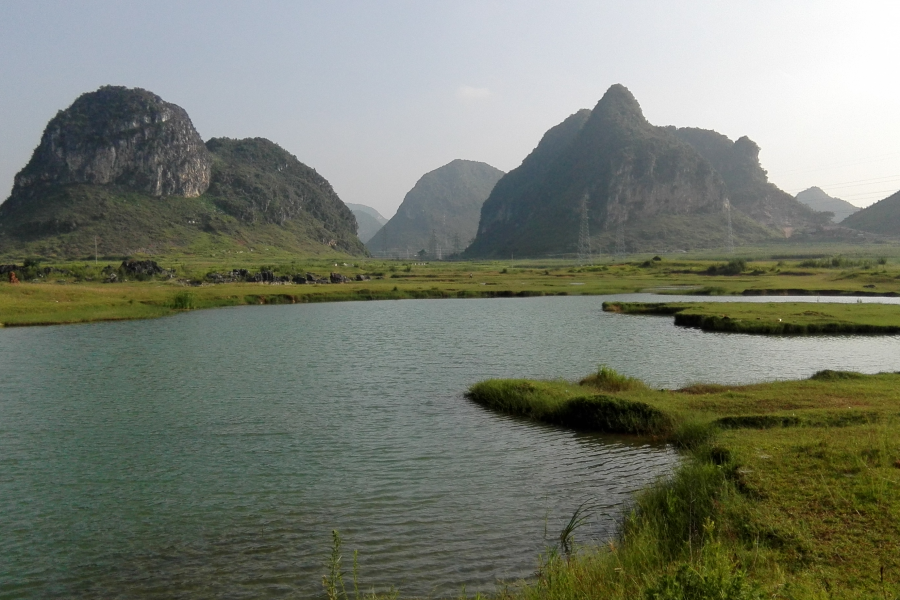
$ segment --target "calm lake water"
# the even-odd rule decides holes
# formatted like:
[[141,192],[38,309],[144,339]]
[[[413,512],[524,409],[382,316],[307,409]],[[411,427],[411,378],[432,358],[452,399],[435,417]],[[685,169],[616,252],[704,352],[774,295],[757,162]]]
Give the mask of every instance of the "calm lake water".
[[[738,383],[807,376],[820,369],[900,370],[900,337],[771,338],[707,333],[673,327],[671,318],[616,315],[601,312],[602,296],[522,299],[369,302],[240,308],[193,312],[162,320],[0,330],[0,598],[274,598],[319,596],[333,528],[341,531],[348,568],[353,548],[359,550],[360,580],[366,589],[397,586],[403,595],[456,595],[464,584],[468,591],[493,589],[496,580],[528,577],[575,508],[586,500],[597,505],[589,526],[579,532],[580,541],[608,540],[633,492],[671,469],[677,459],[672,450],[613,437],[577,434],[490,414],[462,397],[468,385],[488,377],[579,378],[603,363],[664,388],[702,380]],[[616,299],[653,299],[635,294]]]

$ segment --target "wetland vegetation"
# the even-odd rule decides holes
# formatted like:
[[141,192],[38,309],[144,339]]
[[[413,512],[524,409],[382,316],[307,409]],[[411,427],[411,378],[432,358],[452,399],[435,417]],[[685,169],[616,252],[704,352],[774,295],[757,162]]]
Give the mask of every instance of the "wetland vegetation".
[[472,400],[495,411],[582,429],[623,432],[667,440],[682,447],[687,459],[673,476],[640,493],[616,540],[601,548],[584,548],[571,556],[557,550],[547,553],[535,580],[501,591],[502,598],[895,598],[900,591],[900,559],[895,551],[900,513],[900,426],[897,391],[900,373],[866,374],[824,370],[805,380],[734,386],[696,384],[676,390],[656,390],[603,368],[578,383],[561,381],[491,380],[472,385],[468,393]]
[[813,303],[807,302],[752,303],[730,302],[725,307],[720,303],[685,303],[605,302],[603,306],[604,311],[636,315],[674,315],[675,325],[698,328],[707,331],[769,335],[860,334],[900,334],[900,306],[883,304],[856,303],[856,304],[826,302]]
[[[162,269],[161,273],[132,275],[122,271],[122,257],[97,262],[5,259],[16,270],[20,285],[8,284],[5,272],[0,283],[0,323],[7,325],[57,324],[167,316],[184,309],[257,304],[392,299],[521,297],[551,295],[597,295],[645,291],[701,295],[900,295],[900,256],[882,257],[887,248],[867,249],[868,254],[828,254],[821,258],[804,254],[788,258],[763,250],[739,260],[725,260],[712,256],[636,256],[629,259],[604,258],[591,265],[576,265],[564,260],[519,260],[476,262],[422,262],[339,257],[298,260],[295,256],[263,249],[258,252],[203,257],[179,255],[155,259]],[[184,307],[175,299],[188,288],[193,296],[191,307]],[[258,280],[222,276],[240,270],[256,276]],[[295,284],[296,279],[314,273],[316,283]],[[340,274],[344,283],[325,284],[332,272]],[[114,283],[107,283],[112,273],[117,275]]]

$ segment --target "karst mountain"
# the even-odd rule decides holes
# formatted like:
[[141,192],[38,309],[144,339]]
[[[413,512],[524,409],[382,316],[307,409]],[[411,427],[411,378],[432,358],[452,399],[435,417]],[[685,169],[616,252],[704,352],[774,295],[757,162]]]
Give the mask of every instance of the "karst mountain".
[[578,252],[586,229],[593,252],[638,251],[664,251],[725,246],[730,220],[733,239],[738,243],[774,241],[823,224],[828,217],[805,206],[769,182],[758,160],[759,147],[745,136],[734,142],[713,131],[654,126],[645,119],[638,101],[624,85],[612,85],[592,110],[580,110],[549,130],[532,153],[498,182],[483,206],[476,239],[465,253],[465,257],[566,256]]
[[107,86],[81,96],[68,108],[61,111],[49,122],[28,164],[16,175],[12,194],[0,207],[0,252],[18,252],[63,257],[93,256],[96,244],[100,253],[110,255],[221,250],[238,251],[267,247],[308,254],[336,253],[365,254],[365,249],[356,236],[357,221],[324,177],[273,142],[260,138],[237,140],[218,138],[204,143],[184,110],[143,89]]

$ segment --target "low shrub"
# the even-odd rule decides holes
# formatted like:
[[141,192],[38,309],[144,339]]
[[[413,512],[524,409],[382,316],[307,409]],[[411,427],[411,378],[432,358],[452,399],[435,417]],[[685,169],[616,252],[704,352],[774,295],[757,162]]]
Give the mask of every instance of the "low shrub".
[[195,295],[189,292],[178,292],[173,298],[171,306],[177,310],[191,310],[196,308]]
[[624,375],[605,365],[601,364],[598,368],[597,372],[581,380],[578,384],[585,386],[608,392],[614,392],[640,390],[648,389],[646,384],[639,379]]

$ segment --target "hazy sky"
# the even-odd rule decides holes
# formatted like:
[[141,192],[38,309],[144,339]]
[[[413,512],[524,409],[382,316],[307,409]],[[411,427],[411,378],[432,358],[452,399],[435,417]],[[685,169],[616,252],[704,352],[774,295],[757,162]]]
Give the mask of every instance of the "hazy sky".
[[8,194],[15,173],[26,164],[48,120],[82,93],[106,84],[145,88],[186,109],[203,138],[264,136],[278,143],[330,180],[343,201],[371,205],[389,218],[420,176],[456,158],[484,161],[506,171],[516,167],[549,128],[580,108],[591,108],[611,84],[622,83],[635,94],[651,124],[712,128],[734,139],[746,134],[762,147],[761,160],[772,181],[792,194],[813,185],[863,207],[900,189],[900,2],[669,1],[663,2],[390,1],[181,2],[0,0],[0,198]]

